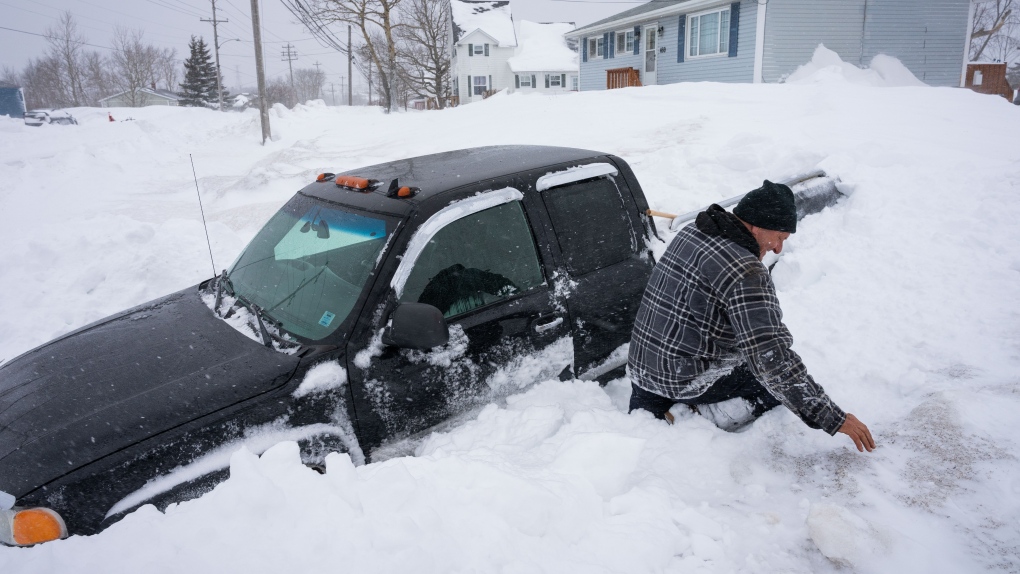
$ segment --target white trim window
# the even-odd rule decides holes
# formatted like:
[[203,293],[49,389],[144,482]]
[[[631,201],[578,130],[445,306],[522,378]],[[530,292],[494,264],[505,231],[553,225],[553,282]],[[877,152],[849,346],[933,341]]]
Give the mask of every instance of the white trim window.
[[548,74],[550,88],[561,88],[561,74]]
[[487,80],[488,80],[487,76],[473,76],[472,80],[473,84],[473,95],[478,96],[482,96],[487,91],[488,87]]
[[616,47],[615,51],[616,55],[624,55],[633,53],[634,47],[634,34],[632,29],[627,31],[620,31],[616,32]]
[[[596,38],[589,38],[588,56],[590,59],[596,57],[596,52],[598,44],[601,40],[600,39],[597,43]],[[598,55],[602,55],[600,51]]]
[[531,74],[519,74],[520,88],[532,88],[532,84],[531,80],[532,76]]
[[482,44],[474,44],[473,47],[473,55],[483,55],[484,53],[484,45]]
[[729,53],[730,7],[722,8],[689,16],[688,21],[688,55],[692,57],[722,55]]
[[600,36],[596,41],[596,57],[603,57],[604,51],[604,39]]

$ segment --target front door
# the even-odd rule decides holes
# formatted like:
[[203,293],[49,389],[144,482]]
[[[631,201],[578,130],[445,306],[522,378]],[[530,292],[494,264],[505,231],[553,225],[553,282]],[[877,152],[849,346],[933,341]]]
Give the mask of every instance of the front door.
[[[349,375],[365,453],[384,444],[388,446],[373,456],[377,459],[408,452],[415,442],[402,440],[538,381],[558,376],[572,362],[572,343],[565,309],[556,307],[544,262],[552,260],[546,248],[538,248],[529,222],[528,203],[539,200],[509,187],[501,190],[482,192],[451,204],[418,227],[403,253],[392,283],[394,300],[382,306],[372,328],[352,338],[349,348]],[[436,306],[448,320],[450,339],[448,344],[425,352],[382,345],[381,336],[391,310],[399,302],[419,302]]]
[[644,44],[644,64],[642,78],[642,84],[646,86],[656,84],[657,52],[657,25],[650,25],[645,27],[643,32]]

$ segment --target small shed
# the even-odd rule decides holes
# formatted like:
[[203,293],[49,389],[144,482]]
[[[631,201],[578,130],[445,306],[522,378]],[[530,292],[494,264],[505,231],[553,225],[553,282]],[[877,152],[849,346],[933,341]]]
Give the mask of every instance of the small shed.
[[161,106],[179,106],[182,98],[176,94],[168,90],[152,88],[140,88],[133,92],[129,90],[118,93],[99,100],[101,107],[140,107],[160,105]]
[[7,86],[0,86],[0,115],[6,115],[15,118],[23,118],[26,111],[23,89],[19,87]]
[[1010,101],[1013,99],[1013,89],[1006,79],[1007,63],[968,63],[965,80],[965,87],[982,94],[999,95]]

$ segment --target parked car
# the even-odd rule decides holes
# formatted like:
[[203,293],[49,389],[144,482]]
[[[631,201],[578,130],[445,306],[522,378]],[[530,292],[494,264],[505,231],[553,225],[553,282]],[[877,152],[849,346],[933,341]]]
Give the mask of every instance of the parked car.
[[24,116],[26,125],[35,126],[46,124],[77,125],[78,123],[74,117],[69,113],[63,110],[37,109],[26,112]]
[[84,327],[0,365],[0,541],[24,545],[77,533],[94,533],[145,502],[160,505],[198,495],[225,478],[230,454],[243,444],[258,452],[281,440],[298,440],[305,463],[316,468],[329,452],[348,452],[355,462],[383,459],[443,423],[546,377],[604,378],[621,375],[633,321],[654,262],[648,244],[652,232],[645,197],[628,164],[617,157],[589,150],[531,146],[498,146],[442,153],[320,176],[285,204],[222,275]]

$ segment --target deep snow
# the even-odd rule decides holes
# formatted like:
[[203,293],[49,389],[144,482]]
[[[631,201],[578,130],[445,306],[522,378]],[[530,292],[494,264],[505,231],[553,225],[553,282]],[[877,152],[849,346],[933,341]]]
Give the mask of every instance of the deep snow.
[[[71,110],[82,125],[33,128],[0,117],[0,361],[90,321],[212,276],[187,154],[194,154],[217,267],[225,267],[272,212],[317,173],[475,145],[523,143],[583,147],[619,154],[633,166],[653,209],[682,213],[796,172],[819,167],[841,177],[851,197],[802,223],[773,271],[786,319],[809,370],[839,404],[869,425],[880,448],[859,455],[848,438],[813,431],[780,407],[741,433],[725,433],[695,414],[684,415],[672,427],[641,414],[626,415],[629,383],[543,382],[416,446],[417,453],[355,468],[346,455],[333,455],[324,476],[300,465],[294,443],[234,452],[229,480],[204,497],[159,512],[146,506],[98,536],[77,537],[28,549],[0,548],[0,571],[7,572],[395,572],[923,572],[1020,571],[1020,466],[1015,426],[1020,416],[1020,200],[1020,163],[1016,149],[1020,110],[1000,98],[954,89],[913,86],[890,61],[876,62],[882,73],[854,71],[821,53],[793,82],[781,85],[686,84],[556,96],[502,95],[449,111],[384,115],[375,109],[308,106],[272,111],[274,140],[261,147],[257,115],[163,108],[113,111],[119,122],[108,123],[105,110]],[[338,370],[309,389],[343,383]]]

